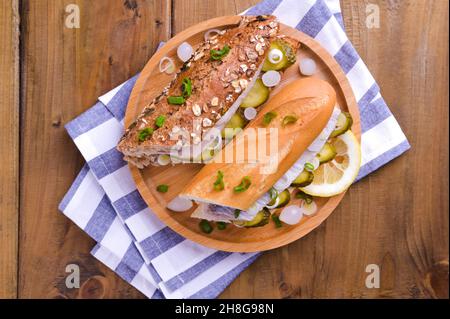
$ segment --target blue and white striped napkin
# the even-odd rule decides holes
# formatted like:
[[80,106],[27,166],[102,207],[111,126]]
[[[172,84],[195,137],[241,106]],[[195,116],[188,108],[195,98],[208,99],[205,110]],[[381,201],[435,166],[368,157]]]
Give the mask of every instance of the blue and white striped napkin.
[[[258,257],[259,253],[228,253],[204,247],[185,239],[164,225],[147,206],[136,189],[127,165],[115,147],[123,132],[123,122],[127,101],[137,77],[135,77],[99,98],[98,102],[84,113],[66,125],[66,129],[87,162],[59,206],[60,210],[98,243],[91,253],[120,276],[150,298],[215,298],[249,265]],[[266,0],[244,12],[249,15],[275,14],[281,22],[298,29],[319,41],[337,60],[347,75],[359,105],[362,129],[362,166],[358,180],[404,152],[410,147],[401,129],[382,98],[379,88],[369,71],[352,46],[345,34],[338,0]]]

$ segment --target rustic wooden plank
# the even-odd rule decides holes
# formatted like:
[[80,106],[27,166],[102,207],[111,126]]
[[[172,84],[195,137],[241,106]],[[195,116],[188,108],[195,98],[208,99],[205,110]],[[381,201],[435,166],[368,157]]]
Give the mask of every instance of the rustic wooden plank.
[[[292,245],[266,254],[245,272],[224,292],[223,297],[448,297],[448,92],[446,88],[448,84],[448,2],[444,0],[391,2],[371,1],[380,7],[381,29],[368,29],[364,26],[366,5],[369,1],[343,0],[345,23],[351,39],[379,82],[386,100],[410,139],[412,150],[353,187],[340,207],[318,230]],[[22,12],[24,39],[22,98],[24,102],[21,194],[20,276],[19,297],[76,297],[78,293],[64,288],[64,268],[67,263],[76,262],[82,266],[83,280],[92,288],[89,296],[128,297],[140,296],[127,284],[93,260],[87,253],[93,244],[85,235],[57,212],[56,206],[80,167],[82,160],[61,126],[94,102],[97,96],[139,70],[151,54],[155,43],[169,34],[169,3],[165,3],[165,9],[150,1],[129,1],[113,3],[105,0],[92,2],[79,0],[83,21],[80,30],[63,29],[64,6],[70,1],[24,1]],[[253,2],[174,0],[173,34],[210,17],[240,12]],[[364,286],[365,266],[370,263],[380,264],[382,274],[381,289],[368,289]],[[12,128],[16,122],[15,118],[6,121]],[[2,112],[2,119],[11,116],[11,112]],[[131,62],[127,65],[120,62],[124,59]],[[0,71],[4,69],[0,59]]]
[[173,3],[172,26],[172,36],[190,26],[217,16],[221,16],[238,14],[253,5],[260,1],[254,0],[236,0],[232,1],[210,0],[174,0]]
[[[368,29],[365,25],[367,1],[343,0],[342,4],[345,23],[350,37],[380,84],[385,98],[412,144],[412,150],[354,186],[339,207],[325,223],[310,235],[288,246],[265,254],[246,271],[222,294],[223,298],[257,297],[261,298],[356,297],[448,297],[448,89],[448,27],[448,2],[443,0],[429,2],[412,0],[399,2],[369,1],[379,6],[381,21],[380,29]],[[173,32],[176,33],[193,24],[215,16],[231,14],[242,11],[246,6],[223,1],[174,0]],[[365,287],[367,264],[378,264],[381,269],[381,289],[369,289]]]
[[[121,1],[97,0],[50,0],[46,1],[22,1],[23,38],[22,99],[23,103],[21,192],[19,297],[23,298],[136,297],[143,296],[88,254],[94,242],[57,210],[57,206],[78,172],[83,162],[81,156],[63,128],[63,124],[75,117],[92,105],[99,96],[138,72],[155,50],[156,43],[170,37],[170,1],[133,0]],[[85,285],[83,291],[65,288],[65,266],[70,263],[80,264],[82,281]],[[65,9],[68,4],[78,4],[81,14],[80,29],[68,29],[64,24],[66,15]]]
[[0,176],[0,244],[0,298],[15,298],[17,294],[17,265],[18,243],[18,211],[19,195],[18,191],[19,163],[19,23],[18,0],[2,1],[0,5],[0,28],[1,32],[0,43],[1,50],[0,61],[0,132]]
[[448,0],[427,1],[376,2],[380,9],[380,29],[365,29],[366,5],[370,1],[344,1],[346,27],[352,30],[351,38],[379,82],[385,99],[404,130],[412,146],[409,152],[362,182],[361,186],[371,192],[367,207],[378,230],[371,230],[366,239],[377,238],[378,244],[372,243],[368,250],[376,260],[376,254],[384,267],[386,260],[390,269],[392,287],[380,291],[380,295],[396,297],[448,297],[448,253],[449,247],[448,234],[448,145],[448,121],[449,115],[448,90]]

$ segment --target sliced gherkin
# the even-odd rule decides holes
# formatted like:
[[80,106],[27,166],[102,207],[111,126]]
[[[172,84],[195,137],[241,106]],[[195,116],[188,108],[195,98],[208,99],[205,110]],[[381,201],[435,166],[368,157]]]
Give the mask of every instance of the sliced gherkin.
[[296,50],[288,43],[281,39],[279,39],[271,43],[269,50],[276,49],[280,50],[283,54],[281,61],[275,64],[270,62],[267,57],[262,67],[262,71],[267,72],[265,71],[274,70],[279,71],[285,69],[296,62]]
[[290,199],[290,194],[288,190],[284,190],[283,192],[279,193],[277,197],[272,200],[268,205],[269,206],[273,206],[278,198],[278,205],[274,208],[280,208],[285,206],[289,203]]
[[307,171],[308,170],[303,170],[296,179],[292,182],[291,186],[299,187],[303,187],[307,186],[313,182],[314,176],[313,172]]
[[255,108],[261,105],[266,102],[269,97],[270,93],[270,92],[269,88],[264,85],[262,79],[258,78],[248,94],[244,99],[241,104],[240,107],[245,108],[251,107]]
[[318,158],[320,162],[320,164],[326,163],[334,159],[334,158],[337,154],[337,153],[334,146],[331,144],[327,142],[317,155]]
[[335,130],[331,133],[330,137],[336,137],[343,134],[348,130],[350,129],[353,123],[353,120],[349,112],[341,112],[338,117],[336,126]]
[[241,130],[245,127],[246,123],[246,121],[241,114],[237,113],[235,113],[231,118],[230,120],[225,126],[221,133],[222,137],[227,139],[231,139],[232,138]]
[[270,212],[267,208],[263,208],[263,210],[259,211],[254,218],[250,221],[235,221],[233,222],[234,224],[239,226],[248,228],[255,227],[260,227],[266,225],[269,221],[270,216]]

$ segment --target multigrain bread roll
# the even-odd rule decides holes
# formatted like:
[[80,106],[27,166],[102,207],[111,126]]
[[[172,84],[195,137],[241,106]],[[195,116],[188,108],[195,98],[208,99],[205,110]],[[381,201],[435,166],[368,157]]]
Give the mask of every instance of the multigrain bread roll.
[[[336,103],[336,94],[331,85],[324,81],[314,78],[307,78],[294,81],[284,88],[268,102],[264,108],[248,126],[216,155],[213,162],[205,165],[186,188],[181,192],[180,196],[203,203],[208,203],[246,211],[253,205],[258,198],[269,190],[297,160],[322,131],[329,121]],[[269,156],[258,157],[256,163],[253,155],[245,155],[245,162],[229,161],[229,153],[233,153],[233,149],[239,149],[242,144],[248,147],[254,143],[258,144],[263,143],[268,144],[273,135],[268,133],[272,130],[277,131],[277,151]],[[264,129],[267,134],[257,134],[249,133],[259,128]],[[214,185],[220,178],[223,189]],[[275,166],[275,170],[266,170]],[[268,118],[273,118],[269,123]]]
[[[158,154],[172,154],[173,150],[191,146],[201,142],[204,134],[213,127],[220,129],[224,126],[238,107],[258,76],[272,40],[276,38],[279,32],[279,25],[274,16],[250,16],[242,17],[241,25],[223,31],[223,33],[201,45],[165,91],[146,107],[138,118],[126,131],[118,145],[118,150],[124,154],[126,160],[141,168],[147,165],[155,164]],[[212,56],[212,50],[222,53],[223,57]],[[190,91],[187,97],[185,90],[187,80],[189,83]],[[170,100],[171,97],[179,98]],[[292,45],[298,46],[298,42]]]

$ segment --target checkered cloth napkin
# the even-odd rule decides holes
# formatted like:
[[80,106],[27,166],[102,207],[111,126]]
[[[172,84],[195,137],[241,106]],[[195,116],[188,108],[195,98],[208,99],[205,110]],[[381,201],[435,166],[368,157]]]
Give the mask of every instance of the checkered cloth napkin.
[[[137,190],[126,163],[116,149],[116,145],[124,130],[123,120],[128,99],[137,77],[134,77],[100,98],[94,106],[66,125],[66,129],[87,162],[59,206],[60,210],[97,242],[91,253],[125,280],[150,298],[215,298],[247,267],[258,257],[259,253],[229,253],[204,247],[182,237],[163,224],[146,205]],[[338,0],[266,0],[244,12],[249,15],[274,14],[282,22],[303,32],[314,38],[334,56],[346,74],[358,102],[362,128],[362,165],[358,180],[404,152],[410,147],[401,129],[382,98],[378,86],[346,36]]]

